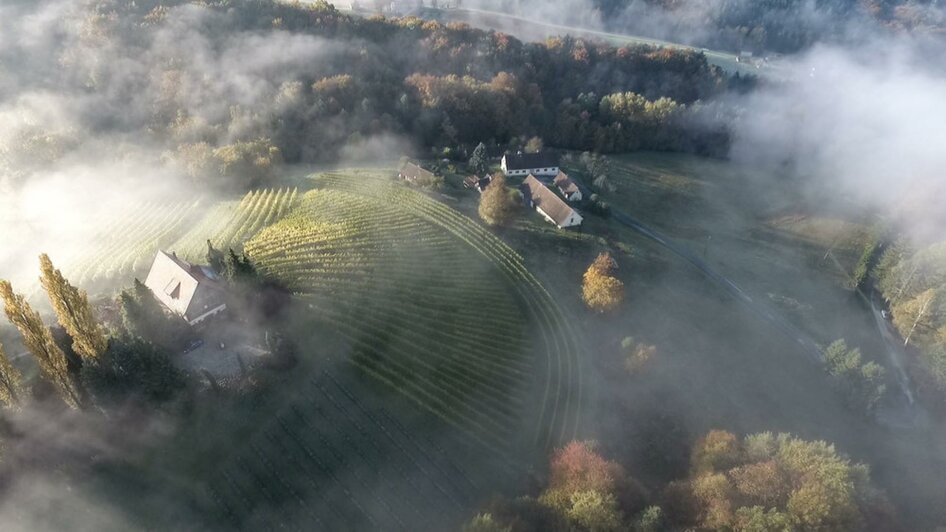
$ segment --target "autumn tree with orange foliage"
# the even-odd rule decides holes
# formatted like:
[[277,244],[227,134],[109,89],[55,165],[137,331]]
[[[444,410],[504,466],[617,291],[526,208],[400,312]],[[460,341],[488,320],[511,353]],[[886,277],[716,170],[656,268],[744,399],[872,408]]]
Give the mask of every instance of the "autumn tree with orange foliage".
[[491,181],[481,195],[478,212],[483,221],[491,226],[503,226],[509,224],[515,217],[521,205],[516,192],[507,187],[505,177],[502,172],[497,172],[493,176]]
[[630,478],[619,463],[605,459],[597,452],[593,443],[574,441],[554,453],[550,463],[549,484],[540,501],[559,511],[569,522],[581,529],[598,530],[619,529],[625,515],[632,515],[644,507],[644,490],[634,479]]
[[603,252],[598,256],[585,273],[583,277],[582,295],[585,303],[591,310],[602,313],[614,310],[623,302],[625,294],[624,283],[615,277],[613,273],[618,267],[616,262],[608,252]]
[[828,443],[821,441],[805,441],[786,434],[761,433],[741,438],[727,431],[713,430],[698,440],[692,452],[692,473],[689,479],[672,483],[665,488],[661,506],[677,528],[745,530],[858,530],[868,523],[878,530],[890,529],[893,523],[892,511],[885,497],[871,486],[867,467],[851,461]]

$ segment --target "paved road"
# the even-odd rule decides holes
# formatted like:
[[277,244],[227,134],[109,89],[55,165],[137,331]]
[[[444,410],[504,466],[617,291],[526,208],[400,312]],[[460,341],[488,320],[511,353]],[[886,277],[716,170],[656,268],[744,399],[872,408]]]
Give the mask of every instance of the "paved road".
[[879,297],[876,292],[872,289],[870,300],[871,307],[877,328],[887,348],[887,352],[891,365],[895,370],[897,380],[906,399],[911,406],[915,403],[915,399],[909,377],[905,370],[904,362],[905,358],[904,346],[895,332],[890,322],[883,317],[882,310],[877,304]]
[[[799,345],[800,350],[819,364],[824,362],[823,352],[809,335],[763,303],[756,301],[732,280],[711,268],[706,262],[686,248],[624,212],[612,209],[612,218],[623,225],[648,238],[690,263],[708,278],[729,293],[753,314],[774,326],[790,339]],[[901,429],[922,427],[927,424],[928,416],[920,404],[915,401],[911,383],[903,365],[904,356],[902,346],[874,302],[872,301],[873,312],[879,330],[888,348],[888,355],[895,370],[895,376],[905,400],[895,401],[882,407],[877,414],[877,419],[889,427]],[[586,198],[592,193],[580,180],[573,178]]]
[[[767,306],[754,300],[732,280],[714,270],[704,261],[684,247],[667,238],[658,232],[623,212],[612,210],[612,216],[615,220],[657,243],[668,250],[689,262],[707,277],[732,295],[755,315],[773,325],[790,339],[797,343],[802,351],[819,364],[824,362],[823,352],[807,334]],[[893,400],[881,406],[876,414],[878,421],[889,428],[898,429],[915,429],[927,427],[929,419],[925,409],[915,401],[910,380],[903,366],[904,355],[902,346],[874,302],[872,300],[872,309],[879,330],[888,348],[888,355],[904,400]],[[583,185],[579,184],[586,195],[590,193]]]
[[641,36],[611,32],[552,23],[538,20],[524,16],[501,12],[470,8],[458,8],[446,10],[438,10],[442,16],[467,22],[477,22],[461,16],[465,14],[499,18],[510,21],[510,27],[492,28],[502,31],[521,34],[532,28],[540,27],[573,35],[586,35],[612,41],[618,41],[625,44],[637,44],[697,51],[704,53],[711,64],[715,64],[732,73],[738,72],[745,74],[764,75],[770,73],[774,68],[772,64],[761,64],[758,68],[750,64],[737,62],[737,54]]

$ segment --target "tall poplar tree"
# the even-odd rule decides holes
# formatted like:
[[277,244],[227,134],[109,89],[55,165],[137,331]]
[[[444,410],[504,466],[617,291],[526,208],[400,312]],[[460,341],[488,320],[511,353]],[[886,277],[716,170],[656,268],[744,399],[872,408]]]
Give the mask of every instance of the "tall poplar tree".
[[7,356],[2,345],[0,345],[0,402],[11,408],[17,408],[21,403],[24,397],[22,382],[22,376],[20,372],[11,362]]
[[41,272],[40,280],[48,295],[49,299],[61,325],[73,339],[73,350],[85,360],[94,360],[100,357],[106,350],[108,346],[108,341],[102,328],[95,319],[93,311],[86,292],[71,285],[57,268],[56,270],[47,254],[42,254],[40,258]]
[[5,312],[9,320],[20,332],[24,345],[36,359],[44,377],[56,387],[65,403],[73,408],[78,408],[81,403],[81,396],[73,376],[69,373],[66,355],[56,344],[50,330],[42,321],[39,313],[33,310],[22,295],[14,293],[12,286],[8,281],[0,281],[0,299],[4,301]]

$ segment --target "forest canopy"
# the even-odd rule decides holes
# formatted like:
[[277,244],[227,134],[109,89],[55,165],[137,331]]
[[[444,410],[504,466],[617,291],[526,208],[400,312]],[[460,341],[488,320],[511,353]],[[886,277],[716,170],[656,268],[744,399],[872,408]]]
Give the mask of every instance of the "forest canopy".
[[3,7],[5,20],[33,20],[27,28],[0,27],[11,39],[0,51],[0,113],[10,126],[0,139],[0,175],[8,185],[23,181],[28,174],[83,155],[138,156],[168,165],[178,173],[220,187],[246,188],[267,181],[278,164],[310,163],[364,156],[381,148],[450,149],[451,154],[466,155],[481,141],[500,147],[514,147],[535,135],[561,147],[612,151],[647,148],[725,153],[728,137],[704,102],[729,90],[731,79],[698,52],[645,47],[619,47],[568,37],[527,44],[505,34],[415,18],[352,17],[324,2],[290,4],[272,1],[207,3],[112,0],[72,4],[65,19],[42,25],[44,4]]

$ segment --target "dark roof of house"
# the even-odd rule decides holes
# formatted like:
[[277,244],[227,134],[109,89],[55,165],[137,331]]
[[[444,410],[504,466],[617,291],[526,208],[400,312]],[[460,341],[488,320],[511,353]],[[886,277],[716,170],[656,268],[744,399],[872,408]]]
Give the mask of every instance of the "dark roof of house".
[[171,310],[182,316],[189,322],[214,309],[219,307],[225,303],[225,294],[217,275],[209,267],[191,264],[179,258],[174,254],[158,251],[145,283],[159,301]]
[[433,173],[411,162],[405,162],[399,171],[399,174],[405,178],[414,180],[419,179],[423,179],[428,180],[434,177]]
[[580,190],[576,183],[566,174],[564,172],[560,172],[554,179],[553,182],[562,192],[564,194],[568,195],[580,192]]
[[539,208],[547,215],[554,220],[557,225],[562,226],[574,211],[571,207],[544,184],[530,174],[523,182],[520,189],[525,197],[530,198],[534,207]]
[[492,176],[488,175],[482,177],[475,175],[469,175],[464,179],[463,183],[466,188],[477,188],[481,191],[492,182]]
[[559,163],[558,156],[550,152],[541,152],[537,153],[529,153],[505,154],[506,168],[510,170],[518,170],[540,168],[557,167]]

